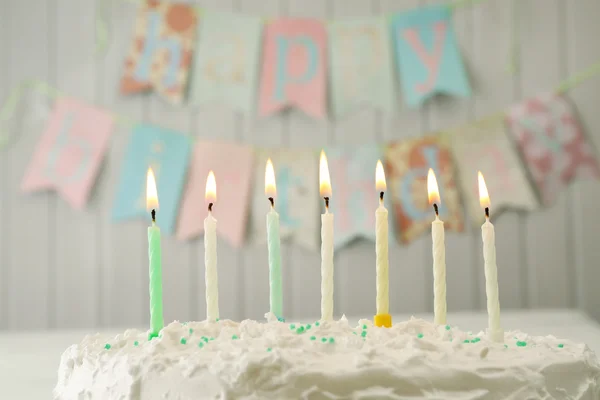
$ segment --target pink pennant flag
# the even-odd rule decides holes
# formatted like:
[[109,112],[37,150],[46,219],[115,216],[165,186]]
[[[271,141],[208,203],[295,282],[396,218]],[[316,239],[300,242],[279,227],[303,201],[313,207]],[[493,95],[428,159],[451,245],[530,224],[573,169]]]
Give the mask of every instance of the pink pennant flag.
[[22,192],[29,192],[47,189],[53,189],[62,194],[66,201],[73,207],[77,209],[82,209],[86,203],[103,157],[107,148],[113,124],[113,118],[105,112],[94,107],[66,97],[62,97],[56,100],[53,113],[49,119],[47,125],[27,170],[21,186]]
[[205,202],[206,179],[210,170],[214,171],[217,187],[217,200],[213,209],[213,214],[218,221],[217,232],[231,244],[236,247],[240,247],[243,242],[246,225],[247,212],[250,196],[250,187],[252,171],[253,155],[251,148],[228,143],[200,141],[196,144],[179,217],[177,237],[184,240],[202,234],[204,230],[203,222],[208,212]]
[[547,206],[552,204],[560,191],[572,181],[581,178],[600,179],[600,167],[592,147],[586,138],[577,117],[566,98],[552,93],[542,95],[525,101],[511,108],[508,113],[507,118],[510,133],[515,139],[526,164],[539,191],[543,204]]
[[263,63],[259,105],[260,115],[264,116],[282,109],[289,105],[295,105],[311,116],[319,118],[326,117],[326,28],[320,21],[309,19],[289,19],[280,19],[267,25],[265,29]]

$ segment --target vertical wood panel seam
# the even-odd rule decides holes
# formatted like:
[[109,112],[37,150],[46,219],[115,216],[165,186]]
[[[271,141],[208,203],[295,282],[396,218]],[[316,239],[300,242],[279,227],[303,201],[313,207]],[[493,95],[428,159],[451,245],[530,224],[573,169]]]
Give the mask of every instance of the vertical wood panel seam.
[[[47,261],[48,259],[47,270],[48,299],[47,306],[48,311],[47,322],[47,328],[57,328],[58,305],[57,298],[57,253],[56,249],[58,232],[57,215],[58,211],[57,202],[57,197],[55,193],[46,193],[47,203],[48,233],[47,242],[48,250]],[[57,79],[56,56],[58,35],[57,12],[57,5],[56,0],[50,0],[46,9],[47,27],[47,44],[48,48],[47,61],[47,77],[52,84],[56,87]]]

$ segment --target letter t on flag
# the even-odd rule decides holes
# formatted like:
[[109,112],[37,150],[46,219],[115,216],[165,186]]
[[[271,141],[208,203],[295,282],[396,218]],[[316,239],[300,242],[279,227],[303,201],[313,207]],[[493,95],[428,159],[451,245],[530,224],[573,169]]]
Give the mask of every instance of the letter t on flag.
[[24,177],[21,188],[25,193],[45,189],[53,189],[62,194],[66,201],[74,208],[81,209],[85,206],[101,162],[107,148],[113,125],[113,118],[103,111],[73,99],[63,97],[56,100],[53,113],[47,123],[46,127]]
[[452,13],[450,8],[446,6],[434,6],[421,8],[395,15],[392,21],[392,30],[395,43],[397,62],[402,83],[402,88],[407,104],[411,106],[417,106],[434,94],[443,92],[466,97],[470,95],[470,89],[463,63],[458,48],[451,20]]

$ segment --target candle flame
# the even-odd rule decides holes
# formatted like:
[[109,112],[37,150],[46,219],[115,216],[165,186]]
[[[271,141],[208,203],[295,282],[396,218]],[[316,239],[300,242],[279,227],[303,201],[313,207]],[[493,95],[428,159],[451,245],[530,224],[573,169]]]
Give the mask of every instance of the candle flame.
[[159,209],[159,205],[157,193],[156,180],[152,168],[148,168],[147,175],[147,185],[146,189],[147,211]]
[[206,203],[212,203],[216,202],[216,181],[215,176],[213,171],[211,170],[208,175],[206,183],[205,199]]
[[267,197],[276,197],[276,183],[274,169],[271,159],[269,158],[266,163],[265,178],[265,193]]
[[490,207],[490,200],[486,184],[483,176],[481,172],[482,171],[478,171],[478,182],[479,190],[480,204],[482,208],[485,208]]
[[438,204],[441,202],[440,198],[438,185],[436,177],[434,172],[431,167],[428,172],[427,180],[428,196],[429,203],[430,205],[435,203]]
[[320,182],[320,197],[330,197],[332,194],[329,171],[326,156],[324,151],[322,149],[320,156],[319,178]]
[[383,166],[380,160],[378,160],[376,168],[376,188],[377,192],[385,192],[387,188],[385,174]]

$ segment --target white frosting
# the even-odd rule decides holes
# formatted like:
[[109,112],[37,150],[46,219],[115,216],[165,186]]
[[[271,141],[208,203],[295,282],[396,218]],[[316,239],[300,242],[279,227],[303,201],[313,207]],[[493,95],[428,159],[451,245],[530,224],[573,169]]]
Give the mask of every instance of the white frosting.
[[[264,323],[248,320],[238,323],[232,321],[172,323],[163,329],[159,338],[148,341],[146,332],[130,330],[116,337],[96,335],[84,337],[82,343],[69,347],[62,356],[54,396],[54,400],[108,399],[149,400],[258,399],[414,399],[586,399],[600,399],[600,363],[588,346],[550,336],[532,337],[520,332],[506,332],[504,344],[489,341],[484,333],[470,334],[453,327],[437,326],[427,321],[415,319],[395,324],[392,328],[377,328],[369,321],[361,319],[359,327],[351,328],[345,318],[310,326],[296,324],[294,329],[268,315],[269,321]],[[517,346],[517,341],[526,343],[525,347]],[[295,331],[302,326],[305,332]]]

